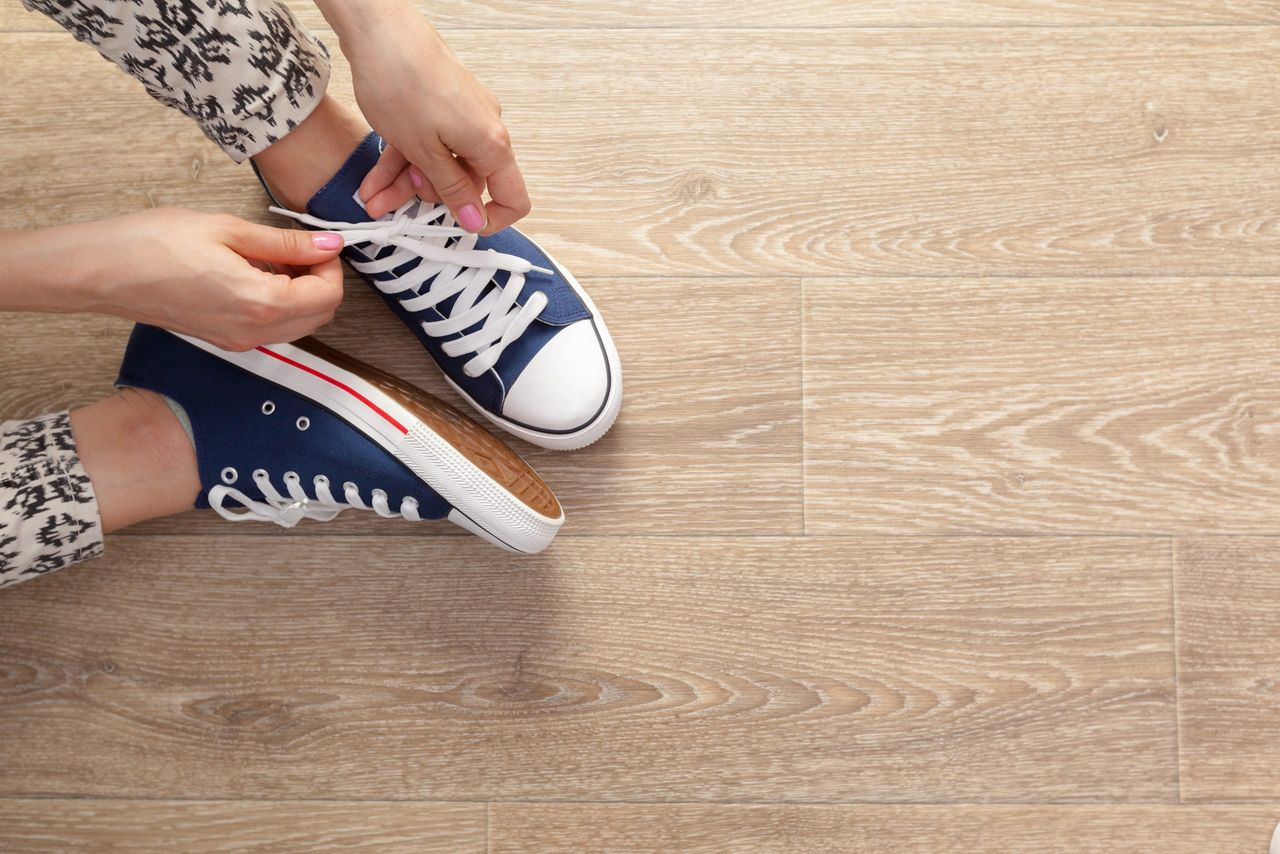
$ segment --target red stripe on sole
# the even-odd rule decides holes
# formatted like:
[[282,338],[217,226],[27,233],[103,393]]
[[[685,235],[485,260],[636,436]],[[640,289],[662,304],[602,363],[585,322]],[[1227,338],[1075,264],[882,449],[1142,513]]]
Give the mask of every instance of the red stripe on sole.
[[324,380],[329,383],[347,392],[359,400],[379,415],[402,433],[407,434],[407,429],[394,418],[363,395],[335,378],[326,375],[308,366],[259,345],[257,350]]

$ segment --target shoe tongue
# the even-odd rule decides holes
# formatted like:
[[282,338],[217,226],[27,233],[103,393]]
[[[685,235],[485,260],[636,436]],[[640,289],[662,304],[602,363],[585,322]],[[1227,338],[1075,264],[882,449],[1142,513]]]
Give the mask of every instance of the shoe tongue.
[[307,204],[307,213],[322,219],[341,222],[365,222],[371,220],[358,198],[358,189],[363,180],[379,159],[383,146],[382,138],[375,132],[370,132],[356,148],[336,174],[317,192]]

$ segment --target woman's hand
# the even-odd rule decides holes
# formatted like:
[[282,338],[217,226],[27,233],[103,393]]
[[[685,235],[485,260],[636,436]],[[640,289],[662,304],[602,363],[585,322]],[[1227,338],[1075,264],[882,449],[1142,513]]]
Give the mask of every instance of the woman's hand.
[[[463,229],[489,234],[511,225],[530,211],[529,198],[496,97],[475,79],[432,26],[410,3],[393,0],[317,0],[317,4],[338,33],[343,51],[351,65],[356,99],[363,114],[389,145],[362,184],[359,192],[371,217],[394,210],[415,195],[444,202]],[[491,200],[486,206],[480,196],[487,187]]]
[[152,209],[99,221],[34,231],[0,234],[0,255],[7,263],[0,271],[0,310],[91,311],[114,315],[198,337],[224,349],[246,350],[262,344],[294,340],[329,322],[342,299],[341,237],[331,233],[272,228],[228,216],[178,209]]

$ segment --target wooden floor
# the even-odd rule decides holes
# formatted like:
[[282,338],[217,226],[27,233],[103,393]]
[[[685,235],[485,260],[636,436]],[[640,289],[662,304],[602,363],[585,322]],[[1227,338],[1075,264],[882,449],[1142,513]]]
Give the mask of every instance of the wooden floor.
[[[543,556],[514,560],[455,530],[350,518],[286,532],[191,514],[115,535],[98,561],[0,594],[0,850],[586,852],[1264,852],[1280,809],[1280,9],[1272,0],[800,0],[746,4],[726,0],[440,0],[428,6],[458,52],[502,98],[537,208],[525,225],[579,275],[607,317],[626,365],[627,397],[618,427],[601,443],[575,455],[521,448],[561,495],[570,521]],[[11,0],[0,0],[0,227],[42,226],[157,205],[194,206],[272,222],[251,176],[92,52]],[[128,324],[98,317],[12,318],[0,340],[0,417],[19,417],[92,400],[109,390]],[[408,334],[356,286],[324,340],[448,396]],[[350,101],[349,69],[339,63],[333,91]]]

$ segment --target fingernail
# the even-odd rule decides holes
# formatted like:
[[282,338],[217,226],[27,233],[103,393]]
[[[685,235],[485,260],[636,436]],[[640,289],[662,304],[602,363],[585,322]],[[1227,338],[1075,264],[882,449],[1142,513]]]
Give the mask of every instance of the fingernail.
[[311,237],[313,244],[317,248],[323,250],[331,250],[343,248],[343,239],[339,234],[328,232],[319,232],[313,234]]
[[409,170],[409,174],[410,180],[415,189],[421,189],[425,182],[423,174],[414,167]]
[[459,220],[464,229],[473,232],[479,232],[485,225],[485,217],[475,205],[469,204],[459,209]]

